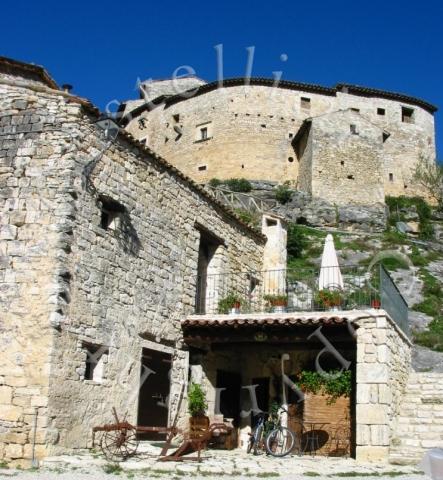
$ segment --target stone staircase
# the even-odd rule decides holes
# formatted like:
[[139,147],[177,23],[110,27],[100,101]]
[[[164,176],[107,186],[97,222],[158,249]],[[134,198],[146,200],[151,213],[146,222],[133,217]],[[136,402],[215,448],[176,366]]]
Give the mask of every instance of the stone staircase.
[[390,458],[391,463],[401,464],[418,463],[422,458],[426,450],[436,447],[443,448],[443,373],[424,373],[412,372],[410,376],[405,394],[402,401],[400,414],[397,418],[394,427],[394,433],[391,441]]

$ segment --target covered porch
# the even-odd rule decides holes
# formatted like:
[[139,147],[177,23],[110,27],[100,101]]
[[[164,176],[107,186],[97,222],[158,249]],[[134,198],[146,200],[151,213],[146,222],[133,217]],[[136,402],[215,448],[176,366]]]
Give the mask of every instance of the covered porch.
[[[342,456],[355,455],[355,387],[356,341],[354,333],[354,321],[363,315],[356,312],[338,313],[320,312],[307,314],[266,314],[204,315],[192,316],[183,322],[184,340],[190,349],[191,381],[202,384],[207,392],[209,418],[232,422],[235,430],[235,446],[244,449],[260,412],[270,412],[275,405],[287,407],[288,415],[283,419],[297,437],[296,453],[303,453]],[[346,398],[338,398],[329,404],[325,395],[306,393],[298,386],[300,375],[306,372],[316,372],[319,368],[325,371],[349,370],[351,388]],[[315,443],[308,432],[316,430]],[[336,436],[339,429],[342,439]]]
[[[260,313],[191,315],[182,322],[183,335],[190,352],[191,381],[202,384],[207,393],[209,417],[218,421],[222,419],[233,424],[236,436],[233,446],[244,449],[250,431],[256,423],[258,411],[269,411],[273,402],[281,405],[285,402],[289,407],[288,426],[301,436],[300,425],[319,431],[316,444],[307,449],[310,454],[351,456],[360,460],[378,461],[388,459],[391,429],[409,372],[410,342],[402,330],[384,310],[367,308],[359,310],[316,312]],[[348,398],[337,407],[325,412],[323,406],[313,400],[310,394],[301,397],[287,382],[284,391],[285,377],[295,382],[302,371],[318,371],[319,367],[323,371],[348,370],[351,376],[351,390]],[[348,434],[346,445],[334,445],[335,433],[340,429]]]

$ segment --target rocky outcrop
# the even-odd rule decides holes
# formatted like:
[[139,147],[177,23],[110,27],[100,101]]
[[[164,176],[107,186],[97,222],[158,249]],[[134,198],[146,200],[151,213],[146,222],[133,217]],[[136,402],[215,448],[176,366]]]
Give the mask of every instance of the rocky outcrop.
[[[365,206],[352,204],[340,206],[335,205],[325,200],[318,198],[313,198],[308,194],[297,190],[293,190],[291,200],[285,204],[278,206],[275,210],[278,214],[284,217],[291,222],[319,227],[336,227],[344,230],[370,232],[380,232],[386,229],[387,215],[386,205],[382,204],[377,204]],[[251,183],[253,187],[251,194],[264,200],[275,200],[275,194],[276,182],[255,181]]]

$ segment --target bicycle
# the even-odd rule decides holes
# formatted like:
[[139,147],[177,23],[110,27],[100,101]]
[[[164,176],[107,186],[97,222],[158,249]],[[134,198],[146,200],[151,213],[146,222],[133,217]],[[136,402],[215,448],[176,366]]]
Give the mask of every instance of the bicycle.
[[[295,443],[295,433],[288,428],[281,425],[281,416],[282,415],[278,414],[275,428],[270,431],[266,437],[265,443],[265,447],[268,454],[275,457],[283,457],[289,454],[293,450]],[[288,413],[287,409],[281,408],[280,411],[283,412]]]
[[[280,415],[270,414],[266,412],[262,412],[259,417],[257,424],[250,436],[247,449],[247,453],[253,452],[256,456],[258,454],[258,450],[264,448],[267,454],[276,457],[283,457],[289,454],[293,449],[295,442],[295,434],[289,429],[281,425],[281,419]],[[271,428],[266,434],[267,426],[267,422]],[[266,414],[271,419],[265,422]]]

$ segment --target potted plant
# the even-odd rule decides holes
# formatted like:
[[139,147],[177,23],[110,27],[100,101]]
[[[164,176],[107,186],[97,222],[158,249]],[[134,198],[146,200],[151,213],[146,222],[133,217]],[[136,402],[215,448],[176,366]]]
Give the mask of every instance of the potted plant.
[[274,313],[284,313],[286,310],[288,302],[288,296],[286,295],[285,295],[268,294],[264,296],[264,300],[268,303]]
[[381,307],[381,302],[379,298],[375,298],[371,299],[371,307],[376,309],[380,309]]
[[323,309],[330,309],[335,310],[343,304],[343,296],[341,291],[335,290],[323,289],[318,292],[315,299],[316,303]]
[[206,394],[201,385],[196,383],[191,383],[188,392],[188,410],[191,416],[190,419],[190,431],[192,436],[198,436],[198,434],[208,428],[209,424],[209,418],[205,415],[207,408]]
[[234,293],[230,293],[225,297],[221,299],[218,303],[218,312],[222,314],[236,314],[240,313],[240,310],[243,302],[240,296]]

